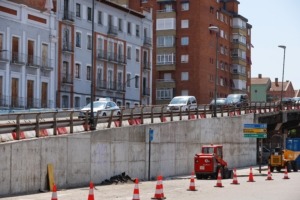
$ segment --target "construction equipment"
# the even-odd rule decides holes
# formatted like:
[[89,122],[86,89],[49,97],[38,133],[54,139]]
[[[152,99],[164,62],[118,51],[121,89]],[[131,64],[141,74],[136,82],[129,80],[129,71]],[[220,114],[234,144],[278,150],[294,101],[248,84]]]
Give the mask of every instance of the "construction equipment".
[[271,155],[270,155],[268,164],[270,168],[270,171],[273,172],[275,168],[279,173],[283,168],[285,168],[286,167],[288,172],[291,172],[292,168],[294,172],[298,171],[298,167],[296,161],[296,160],[300,154],[300,151],[295,151],[279,148],[281,147],[275,147],[277,148],[273,149]]
[[232,175],[232,170],[228,170],[227,162],[223,160],[223,146],[221,145],[216,145],[210,144],[212,145],[206,145],[202,146],[202,148],[201,153],[195,154],[194,161],[194,169],[197,179],[207,178],[216,179],[218,176],[219,169],[220,170],[221,176],[223,179],[230,178]]

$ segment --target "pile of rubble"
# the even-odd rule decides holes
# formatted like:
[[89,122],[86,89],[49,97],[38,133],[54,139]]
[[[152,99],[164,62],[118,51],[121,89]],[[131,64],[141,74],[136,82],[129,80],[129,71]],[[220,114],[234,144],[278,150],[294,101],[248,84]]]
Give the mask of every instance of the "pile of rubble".
[[135,182],[135,179],[132,179],[128,174],[127,176],[125,172],[122,173],[118,175],[114,176],[113,175],[110,179],[106,179],[100,183],[102,184],[100,185],[107,185],[114,184],[123,183],[127,183],[128,181]]

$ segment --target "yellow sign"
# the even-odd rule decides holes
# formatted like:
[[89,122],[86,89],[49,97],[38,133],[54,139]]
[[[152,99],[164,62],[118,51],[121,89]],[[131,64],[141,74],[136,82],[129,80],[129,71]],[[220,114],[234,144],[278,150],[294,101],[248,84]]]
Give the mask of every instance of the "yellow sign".
[[243,129],[243,132],[246,133],[267,133],[267,129],[262,129],[254,128],[248,129],[250,128]]

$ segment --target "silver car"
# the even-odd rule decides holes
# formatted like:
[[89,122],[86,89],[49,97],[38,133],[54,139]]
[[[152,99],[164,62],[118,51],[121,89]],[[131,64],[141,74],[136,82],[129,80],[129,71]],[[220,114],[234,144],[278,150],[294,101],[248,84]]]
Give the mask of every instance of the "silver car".
[[[101,101],[94,101],[93,104],[93,108],[94,116],[110,116],[113,112],[113,115],[120,115],[121,113],[119,106],[114,102],[112,101],[103,101],[99,100]],[[91,104],[89,103],[88,105],[84,106],[81,110],[79,114],[79,118],[85,118],[86,114],[86,112],[88,112],[88,116],[90,116]]]

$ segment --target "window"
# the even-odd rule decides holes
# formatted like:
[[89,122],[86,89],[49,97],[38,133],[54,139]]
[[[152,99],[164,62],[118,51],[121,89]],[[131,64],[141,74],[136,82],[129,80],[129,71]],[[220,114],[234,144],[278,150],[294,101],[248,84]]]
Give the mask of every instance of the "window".
[[129,72],[126,76],[126,86],[129,87],[131,86],[130,81],[131,83],[131,75]]
[[189,43],[189,37],[182,37],[181,40],[181,45],[188,45]]
[[157,57],[157,64],[163,65],[166,64],[171,64],[175,63],[175,54],[158,54]]
[[92,11],[90,7],[88,7],[87,10],[87,19],[88,21],[92,21]]
[[224,38],[224,30],[221,29],[220,32],[220,37],[223,38]]
[[87,66],[86,78],[87,80],[91,80],[91,66]]
[[80,108],[81,107],[80,104],[80,97],[75,97],[75,108]]
[[127,46],[127,59],[130,60],[131,58],[131,46]]
[[62,98],[62,108],[69,108],[69,97],[67,95],[63,95]]
[[78,3],[76,3],[76,17],[81,18],[81,5]]
[[127,34],[130,34],[131,36],[131,23],[129,22],[127,22]]
[[140,50],[138,49],[136,49],[136,62],[139,62],[140,58]]
[[76,47],[79,47],[80,49],[81,45],[81,33],[80,32],[76,32]]
[[138,25],[136,25],[136,36],[139,37],[140,37],[140,26]]
[[99,25],[103,25],[103,19],[102,12],[100,11],[98,11],[98,17],[97,21]]
[[139,76],[136,75],[135,78],[135,88],[139,88]]
[[173,29],[173,31],[176,27],[176,22],[175,18],[165,18],[161,19],[157,19],[156,24],[157,22],[156,26],[156,30],[168,30]]
[[189,28],[189,20],[181,20],[181,28]]
[[181,79],[182,81],[186,81],[189,80],[189,73],[187,72],[182,72],[181,75]]
[[171,99],[173,96],[173,90],[171,89],[159,89],[157,90],[156,91],[156,96],[158,100],[169,99]]
[[182,4],[181,2],[181,7],[182,11],[185,11],[189,10],[189,2],[183,2]]
[[158,36],[157,39],[157,46],[160,47],[173,47],[174,45],[174,36]]
[[80,64],[76,63],[75,66],[75,78],[80,78]]
[[89,35],[87,37],[87,48],[88,50],[92,50],[92,37],[93,36]]
[[189,57],[189,55],[181,55],[181,63],[188,63]]
[[118,30],[121,32],[123,32],[123,22],[121,18],[119,18],[118,21]]

